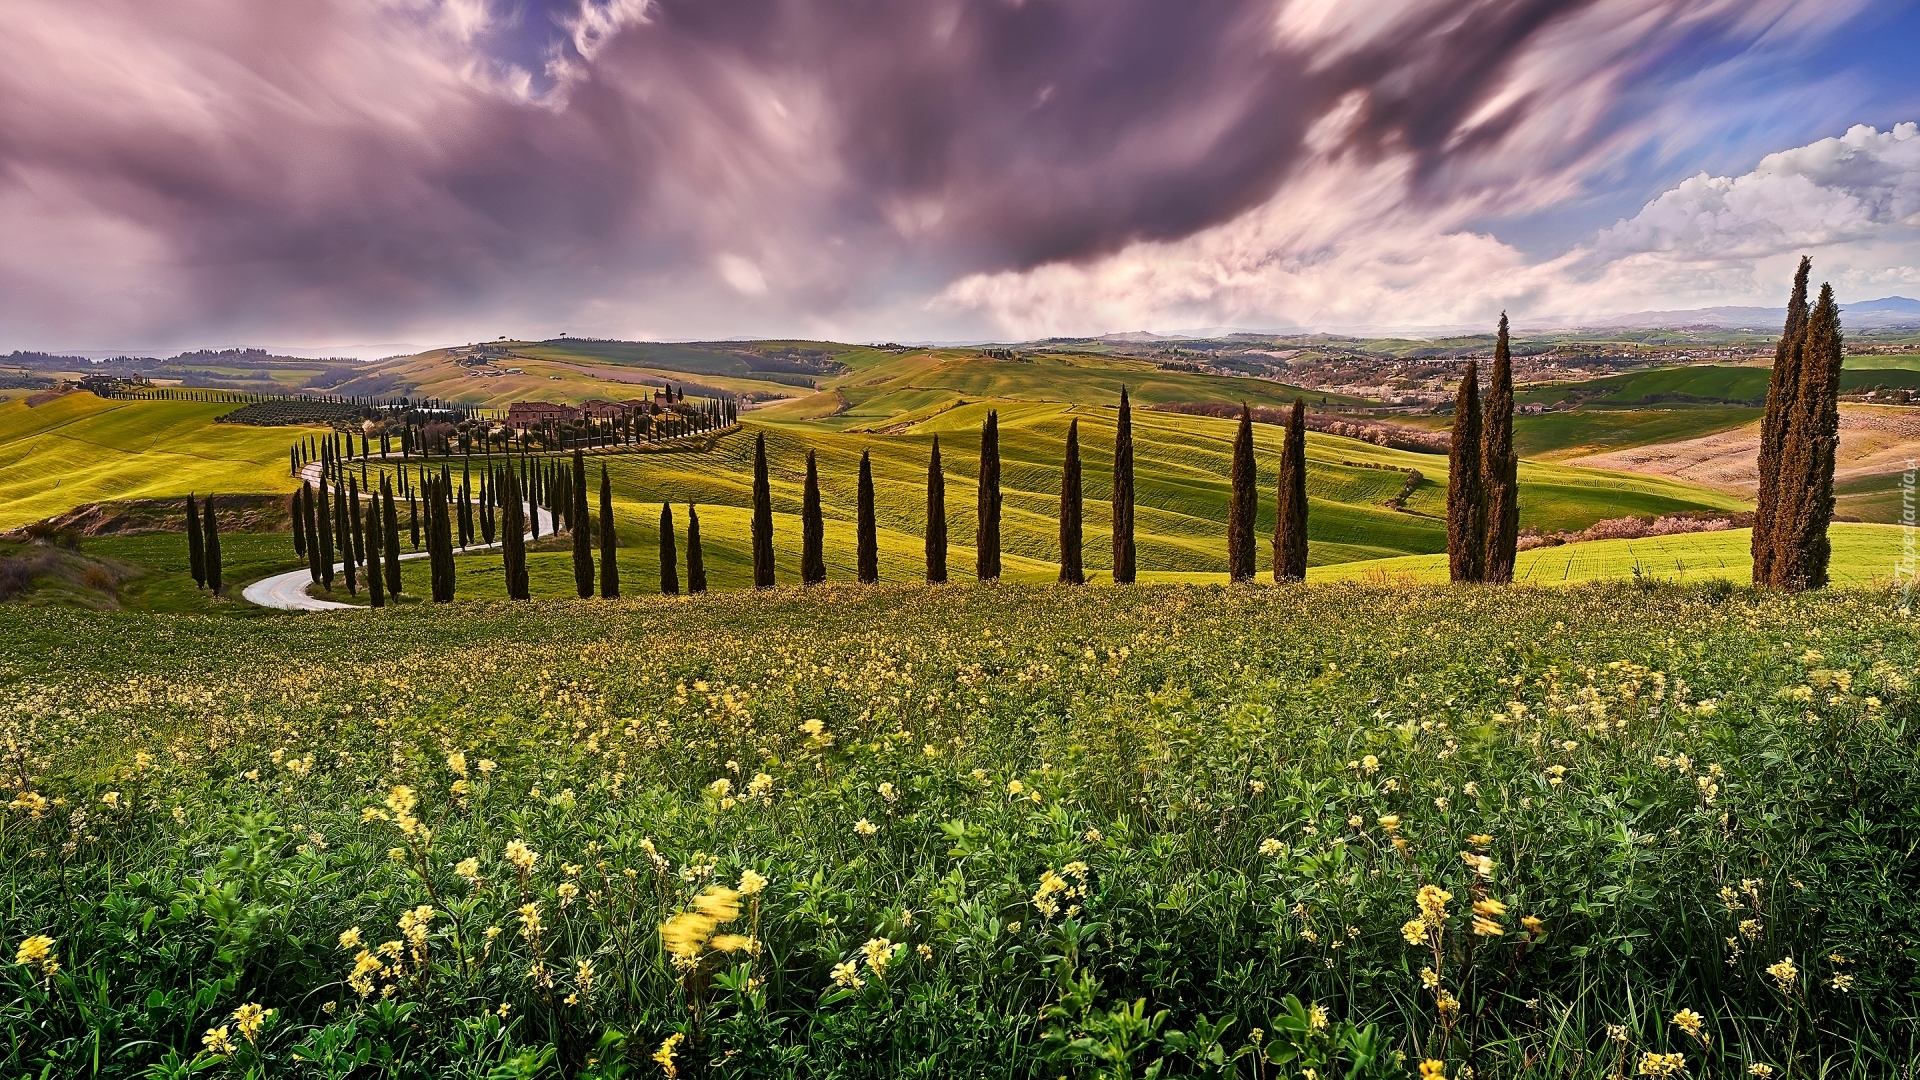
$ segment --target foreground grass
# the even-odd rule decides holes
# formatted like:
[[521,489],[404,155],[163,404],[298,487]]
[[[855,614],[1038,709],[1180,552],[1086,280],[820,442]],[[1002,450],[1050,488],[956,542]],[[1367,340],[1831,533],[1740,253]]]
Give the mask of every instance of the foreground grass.
[[[894,588],[262,618],[0,611],[0,760],[10,801],[0,818],[1,934],[22,960],[0,974],[3,1075],[644,1076],[664,1041],[678,1076],[1011,1076],[1181,1074],[1403,1076],[1428,1056],[1487,1075],[1602,1076],[1678,1053],[1692,1075],[1886,1075],[1916,1060],[1920,769],[1912,732],[1915,635],[1890,598],[1860,593],[1766,598],[1735,589],[1383,590],[1352,585],[1267,589]],[[1669,1021],[1683,1008],[1702,1017],[1698,1037]]]

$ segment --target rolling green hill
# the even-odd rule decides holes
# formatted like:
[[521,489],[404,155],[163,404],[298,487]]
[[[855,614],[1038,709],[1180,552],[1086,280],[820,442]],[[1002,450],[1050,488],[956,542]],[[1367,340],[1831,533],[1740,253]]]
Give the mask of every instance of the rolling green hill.
[[292,491],[295,483],[288,473],[289,430],[214,424],[214,418],[237,407],[230,403],[106,400],[89,393],[72,393],[30,408],[20,399],[0,403],[0,531],[42,519],[84,503],[118,499],[176,496],[190,492],[265,493]]

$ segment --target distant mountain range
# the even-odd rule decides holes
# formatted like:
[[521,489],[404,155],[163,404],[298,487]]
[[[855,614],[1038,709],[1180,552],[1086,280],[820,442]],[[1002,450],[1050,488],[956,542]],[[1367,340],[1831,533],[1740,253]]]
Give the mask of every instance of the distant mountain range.
[[[1750,329],[1776,332],[1785,319],[1785,308],[1728,306],[1674,311],[1643,312],[1586,321],[1585,325],[1597,327],[1644,328],[1671,328],[1687,326],[1710,326],[1726,329]],[[1842,325],[1851,331],[1920,325],[1920,300],[1898,296],[1842,305]]]

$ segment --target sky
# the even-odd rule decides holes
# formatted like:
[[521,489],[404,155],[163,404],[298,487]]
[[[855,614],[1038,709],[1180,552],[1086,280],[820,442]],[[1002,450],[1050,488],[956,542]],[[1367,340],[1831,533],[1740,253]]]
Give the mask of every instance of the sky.
[[558,334],[637,339],[804,337],[851,341],[1002,341],[1132,331],[1433,328],[1489,325],[1503,309],[1525,324],[1574,324],[1612,314],[1723,305],[1781,306],[1799,254],[1848,302],[1920,293],[1920,0],[273,0],[7,0],[0,21],[0,349],[151,351],[241,345],[348,352]]

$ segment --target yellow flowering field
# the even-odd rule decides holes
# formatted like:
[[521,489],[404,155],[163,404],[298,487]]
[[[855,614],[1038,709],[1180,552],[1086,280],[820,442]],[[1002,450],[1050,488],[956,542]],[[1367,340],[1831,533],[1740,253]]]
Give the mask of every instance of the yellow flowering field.
[[1485,589],[1348,583],[1280,588],[838,587],[669,599],[470,605],[256,619],[0,610],[0,864],[4,870],[0,1077],[1369,1077],[1892,1076],[1920,1061],[1920,761],[1914,740],[1916,637],[1894,594],[1843,591],[1789,598],[1718,585]]

